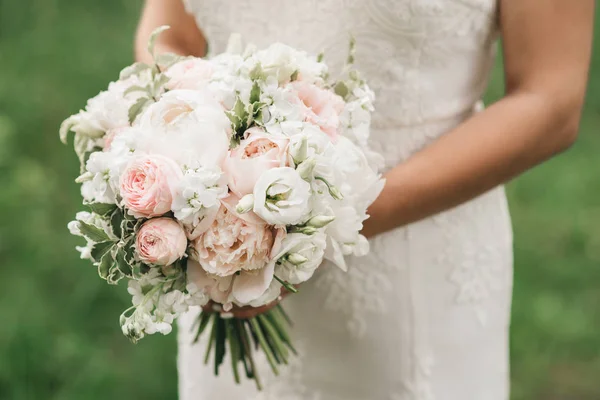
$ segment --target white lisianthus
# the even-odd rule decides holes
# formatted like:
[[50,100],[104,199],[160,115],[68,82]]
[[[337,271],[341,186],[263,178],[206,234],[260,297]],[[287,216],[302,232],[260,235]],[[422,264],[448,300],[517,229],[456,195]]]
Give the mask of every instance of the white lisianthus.
[[311,189],[309,184],[301,178],[297,171],[292,168],[287,167],[270,169],[263,173],[256,183],[254,190],[254,206],[253,211],[268,223],[274,225],[291,225],[300,223],[307,219],[310,210],[309,203],[309,199],[311,195]]
[[278,261],[275,271],[275,275],[281,279],[292,284],[299,284],[310,279],[323,260],[326,243],[326,234],[319,232],[312,235],[305,235],[301,233],[292,233],[287,235],[282,242],[280,251],[275,257]]
[[200,220],[202,219],[214,209],[220,207],[220,199],[225,198],[228,194],[227,187],[224,181],[222,172],[219,167],[203,167],[189,168],[185,169],[183,177],[176,187],[172,205],[172,210],[176,218],[185,224],[189,224],[193,227],[197,226]]

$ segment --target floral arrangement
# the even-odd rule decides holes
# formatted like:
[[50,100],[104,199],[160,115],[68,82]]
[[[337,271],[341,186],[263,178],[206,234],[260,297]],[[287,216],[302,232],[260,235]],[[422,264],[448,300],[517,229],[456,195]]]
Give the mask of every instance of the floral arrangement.
[[227,52],[208,59],[154,53],[154,40],[166,27],[161,27],[151,36],[148,48],[155,64],[136,63],[122,70],[119,80],[88,102],[85,109],[67,119],[60,128],[61,139],[66,142],[69,131],[74,133],[74,146],[81,165],[80,185],[84,203],[91,211],[79,212],[69,227],[72,234],[85,237],[86,245],[76,248],[97,267],[100,277],[112,285],[125,278],[133,305],[120,316],[121,331],[134,342],[157,332],[168,335],[177,316],[193,307],[204,307],[198,318],[198,335],[210,330],[207,360],[213,350],[216,374],[228,348],[235,377],[239,382],[238,365],[243,364],[247,376],[260,385],[252,354],[252,341],[265,353],[274,371],[295,351],[288,335],[285,311],[279,305],[252,319],[235,319],[230,312],[233,307],[258,307],[272,303],[286,290],[296,292],[296,286],[310,279],[325,258],[345,270],[344,256],[368,253],[368,242],[360,233],[368,205],[377,197],[384,183],[376,169],[382,159],[367,146],[374,95],[352,66],[353,44],[347,64],[339,79],[331,79],[322,56],[314,56],[278,43],[261,50],[248,46],[243,52],[240,37],[233,36]]

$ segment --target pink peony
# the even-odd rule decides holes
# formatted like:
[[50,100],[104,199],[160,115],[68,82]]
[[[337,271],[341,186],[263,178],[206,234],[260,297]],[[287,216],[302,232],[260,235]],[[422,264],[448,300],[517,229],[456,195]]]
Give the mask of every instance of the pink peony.
[[262,220],[252,213],[240,215],[236,213],[235,208],[239,200],[236,196],[231,195],[222,201],[221,207],[212,223],[205,232],[195,239],[193,246],[196,253],[196,257],[200,264],[208,273],[223,277],[228,276],[242,270],[255,270],[263,268],[270,260],[271,251],[275,242],[275,237],[272,227],[265,224]]
[[173,263],[184,256],[187,248],[187,239],[184,231],[180,225],[175,220],[168,218],[156,218],[147,221],[142,225],[136,237],[136,250],[138,258],[143,262],[154,265],[169,265]]
[[313,84],[302,81],[296,81],[289,84],[297,91],[299,98],[307,108],[307,120],[312,123],[319,126],[323,132],[327,134],[334,143],[337,138],[340,121],[339,117],[345,105],[344,100],[333,92],[319,87]]
[[229,179],[229,187],[237,196],[242,197],[253,192],[255,184],[264,171],[269,169],[279,167],[283,167],[287,165],[287,148],[289,143],[289,139],[284,137],[279,137],[268,134],[261,129],[254,127],[245,132],[246,139],[242,140],[238,147],[230,151],[224,162],[223,168]]
[[122,174],[120,180],[120,193],[123,203],[130,213],[137,218],[159,216],[170,211],[173,197],[173,189],[182,176],[181,169],[174,161],[166,157],[158,155],[148,155],[134,158]]
[[201,90],[207,85],[213,73],[213,68],[210,62],[199,58],[190,58],[177,63],[170,67],[166,72],[166,74],[170,79],[166,85],[169,90],[180,89]]

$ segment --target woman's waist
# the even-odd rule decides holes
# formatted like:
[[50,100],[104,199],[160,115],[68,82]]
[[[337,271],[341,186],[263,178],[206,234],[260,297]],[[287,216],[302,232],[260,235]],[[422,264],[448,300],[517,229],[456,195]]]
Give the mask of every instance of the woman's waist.
[[422,113],[418,116],[399,118],[399,116],[390,117],[390,113],[381,112],[376,109],[372,124],[370,142],[372,149],[383,155],[385,162],[385,169],[389,169],[395,166],[440,137],[454,129],[466,120],[484,108],[483,102],[479,101],[473,105],[443,112],[426,114]]

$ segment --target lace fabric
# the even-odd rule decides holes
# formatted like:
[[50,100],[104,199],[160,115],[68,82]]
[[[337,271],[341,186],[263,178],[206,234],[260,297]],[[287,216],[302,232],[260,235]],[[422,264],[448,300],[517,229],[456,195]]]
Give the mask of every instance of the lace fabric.
[[[180,395],[181,400],[217,399],[294,400],[508,400],[508,332],[512,279],[512,232],[503,188],[498,188],[462,206],[411,225],[383,234],[371,241],[371,254],[350,260],[347,274],[327,264],[320,268],[314,280],[303,286],[301,292],[284,300],[296,323],[292,331],[302,353],[279,377],[271,376],[267,364],[262,365],[265,390],[258,394],[251,382],[236,387],[227,367],[217,379],[210,367],[203,366],[204,342],[192,346],[190,328],[198,311],[191,311],[180,319],[179,347]],[[323,51],[334,74],[345,58],[351,33],[357,41],[356,63],[377,95],[371,146],[384,155],[386,167],[390,169],[472,115],[486,86],[493,63],[497,33],[496,0],[305,0],[251,1],[185,0],[187,10],[194,14],[209,43],[211,54],[224,51],[230,33],[237,32],[260,47],[278,41],[315,53]]]

